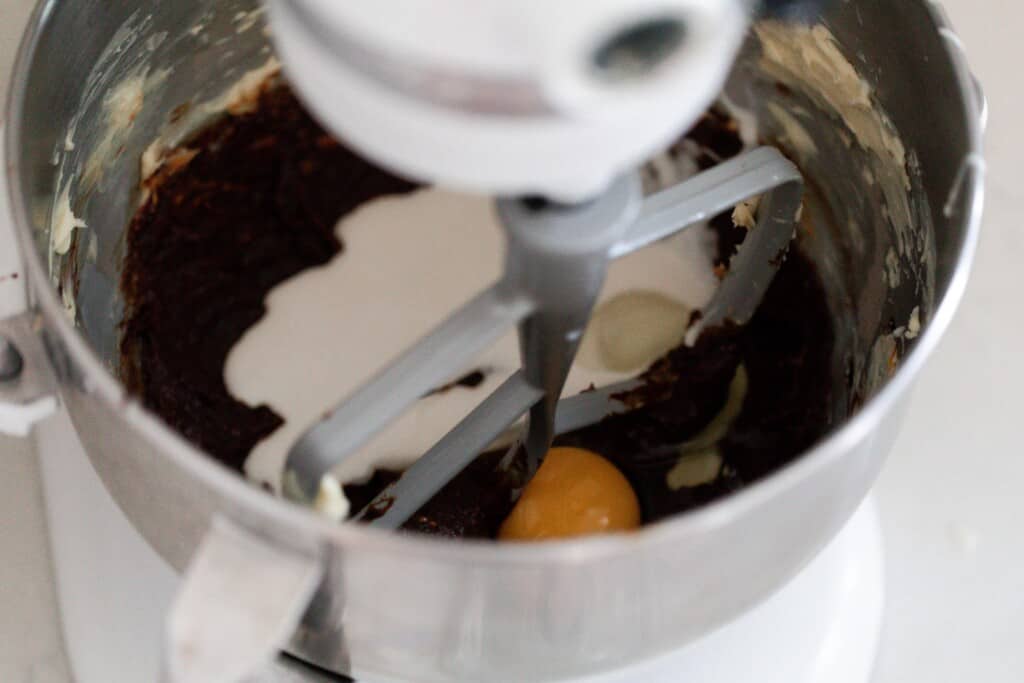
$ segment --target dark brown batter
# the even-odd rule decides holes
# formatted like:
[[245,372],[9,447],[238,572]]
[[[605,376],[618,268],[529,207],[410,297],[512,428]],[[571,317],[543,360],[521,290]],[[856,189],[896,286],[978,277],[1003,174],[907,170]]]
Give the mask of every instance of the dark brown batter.
[[[147,183],[148,196],[129,227],[122,285],[127,306],[122,343],[122,366],[126,381],[150,409],[218,460],[239,471],[252,446],[279,427],[281,419],[268,407],[250,408],[230,396],[221,376],[228,351],[265,312],[263,300],[273,286],[307,268],[325,263],[343,248],[333,233],[339,219],[363,203],[384,195],[408,192],[415,186],[367,163],[333,140],[307,115],[285,85],[267,85],[253,112],[226,116],[183,145],[190,152],[173,156]],[[746,327],[707,331],[694,348],[679,347],[645,373],[646,385],[626,398],[639,409],[557,439],[559,444],[583,446],[610,459],[627,475],[639,495],[646,523],[706,503],[776,470],[811,446],[829,428],[833,331],[824,291],[813,265],[793,249],[753,320]],[[449,536],[493,537],[512,505],[518,482],[517,469],[497,471],[502,452],[482,455],[419,511],[405,528]],[[664,478],[679,457],[672,447],[698,434],[724,406],[731,381],[742,363],[750,384],[741,412],[718,447],[725,462],[720,476],[711,484],[671,491]],[[706,168],[743,150],[734,121],[713,111],[687,136],[702,149],[697,165]],[[399,474],[380,470],[369,482],[344,487],[356,511]],[[725,264],[745,234],[725,215],[712,222],[720,237],[720,263]],[[472,387],[484,378],[476,370],[457,382]]]
[[200,133],[185,146],[198,152],[184,166],[166,163],[147,183],[148,199],[138,211],[128,231],[122,286],[127,306],[122,341],[122,367],[131,389],[141,394],[146,405],[193,442],[230,467],[240,470],[251,448],[280,425],[282,420],[267,407],[250,408],[231,397],[221,377],[227,354],[244,332],[265,315],[264,298],[274,286],[306,268],[326,263],[343,248],[333,233],[338,218],[378,196],[411,191],[414,186],[379,169],[342,147],[313,122],[285,87],[270,87],[252,113],[227,117]]

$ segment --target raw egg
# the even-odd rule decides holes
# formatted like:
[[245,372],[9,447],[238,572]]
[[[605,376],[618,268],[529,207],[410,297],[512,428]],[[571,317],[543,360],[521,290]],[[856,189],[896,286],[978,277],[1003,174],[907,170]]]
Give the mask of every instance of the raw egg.
[[519,501],[501,526],[498,538],[509,541],[534,541],[631,530],[639,527],[641,518],[638,499],[627,479],[614,465],[600,455],[584,449],[559,447],[549,450],[536,474],[526,487]]

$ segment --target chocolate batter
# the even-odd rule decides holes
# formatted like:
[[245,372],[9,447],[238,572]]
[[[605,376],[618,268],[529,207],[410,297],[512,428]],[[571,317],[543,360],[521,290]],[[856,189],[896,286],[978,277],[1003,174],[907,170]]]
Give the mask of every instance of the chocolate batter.
[[135,216],[128,232],[122,283],[127,309],[122,335],[122,369],[130,389],[140,393],[145,405],[193,442],[230,467],[240,470],[251,448],[280,425],[282,419],[267,407],[251,408],[232,398],[223,382],[223,368],[229,350],[265,313],[264,298],[273,287],[304,269],[329,262],[342,248],[333,231],[339,218],[375,197],[412,191],[415,186],[373,166],[340,145],[313,122],[287,88],[268,86],[253,113],[225,117],[184,144],[196,154],[185,163],[166,163],[147,183],[148,197]]
[[[223,382],[223,368],[228,351],[265,313],[263,299],[275,285],[307,268],[326,263],[343,249],[333,232],[339,219],[360,205],[380,196],[410,192],[414,186],[364,161],[326,134],[305,112],[286,86],[272,83],[265,87],[253,112],[226,116],[193,137],[146,182],[148,196],[129,226],[122,284],[127,306],[121,348],[124,379],[150,409],[216,459],[239,471],[253,446],[280,426],[282,419],[266,406],[251,408],[233,399]],[[795,248],[781,269],[754,319],[746,327],[709,330],[694,348],[679,347],[651,367],[643,387],[624,397],[634,411],[558,438],[558,444],[583,446],[612,460],[631,481],[641,501],[645,523],[704,504],[772,472],[802,453],[829,429],[833,330],[822,284],[813,265]],[[521,459],[505,472],[495,467],[505,453],[484,453],[415,515],[405,528],[453,537],[493,537],[512,505],[520,480]],[[741,411],[718,446],[724,465],[713,483],[672,491],[665,482],[679,455],[674,447],[698,434],[722,408],[739,365],[747,372],[749,387]],[[735,121],[712,111],[686,136],[702,149],[697,165],[706,168],[743,151]],[[381,470],[369,482],[344,487],[354,510],[358,510],[400,473]],[[745,234],[724,214],[711,222],[719,235],[719,263],[726,264]],[[483,379],[476,370],[457,382],[469,387]],[[670,153],[683,155],[680,144]]]

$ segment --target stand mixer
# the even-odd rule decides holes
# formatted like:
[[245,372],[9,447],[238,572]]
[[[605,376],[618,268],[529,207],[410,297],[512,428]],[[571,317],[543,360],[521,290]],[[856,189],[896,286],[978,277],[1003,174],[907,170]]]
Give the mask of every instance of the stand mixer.
[[[164,641],[164,675],[168,681],[245,680],[283,650],[330,671],[383,680],[555,680],[631,665],[690,643],[756,606],[806,566],[858,509],[895,435],[905,396],[959,301],[976,237],[983,167],[979,154],[984,105],[958,45],[936,6],[915,0],[788,6],[810,23],[788,34],[796,67],[755,70],[749,103],[796,103],[815,150],[794,143],[794,128],[767,106],[755,110],[767,141],[783,141],[786,154],[764,147],[655,195],[643,197],[633,169],[689,125],[719,93],[741,44],[748,59],[756,45],[744,38],[750,5],[736,1],[542,3],[433,3],[429,16],[410,1],[359,7],[315,0],[270,3],[269,23],[289,80],[319,119],[367,156],[410,177],[495,196],[509,246],[503,278],[310,430],[290,452],[285,484],[292,500],[315,505],[329,469],[503,330],[519,328],[523,369],[435,446],[374,505],[387,509],[374,524],[394,527],[481,448],[526,412],[525,445],[534,471],[554,434],[617,411],[617,387],[557,400],[608,262],[748,197],[764,195],[758,218],[713,302],[689,328],[691,340],[707,325],[743,323],[758,303],[791,239],[798,208],[814,187],[823,201],[803,208],[832,219],[810,247],[837,299],[853,311],[846,334],[849,409],[831,434],[792,465],[725,500],[625,536],[542,544],[443,543],[330,520],[253,488],[184,440],[139,404],[111,371],[118,323],[117,250],[139,188],[138,159],[182,101],[201,102],[265,59],[266,39],[236,20],[260,9],[249,2],[98,6],[67,1],[40,5],[23,45],[10,96],[6,152],[12,219],[30,298],[12,305],[0,333],[9,342],[2,396],[6,429],[26,428],[59,406],[68,413],[106,496],[168,567],[182,573]],[[139,65],[160,77],[119,145],[103,147],[83,116]],[[96,239],[98,258],[80,283],[71,258],[51,251],[53,205],[61,197]],[[891,319],[903,322],[920,310],[923,332],[904,358],[893,360]],[[115,152],[101,184],[88,193],[72,181],[96,149]],[[836,96],[818,68],[824,56],[863,86],[851,99]],[[879,287],[891,246],[906,288]],[[83,321],[67,317],[69,296],[108,314]],[[96,29],[96,45],[69,51],[85,16]],[[921,120],[921,99],[943,116]]]

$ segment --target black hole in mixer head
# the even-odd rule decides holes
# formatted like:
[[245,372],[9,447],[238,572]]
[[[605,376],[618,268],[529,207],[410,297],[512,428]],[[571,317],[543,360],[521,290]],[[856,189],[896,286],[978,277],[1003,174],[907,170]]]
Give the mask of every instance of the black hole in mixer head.
[[686,36],[686,23],[677,17],[660,17],[648,19],[623,29],[613,35],[596,50],[593,56],[593,64],[602,77],[611,81],[625,81],[645,77],[673,55],[682,44]]

